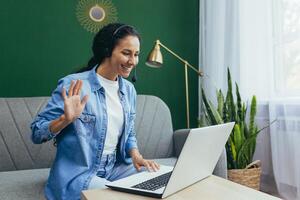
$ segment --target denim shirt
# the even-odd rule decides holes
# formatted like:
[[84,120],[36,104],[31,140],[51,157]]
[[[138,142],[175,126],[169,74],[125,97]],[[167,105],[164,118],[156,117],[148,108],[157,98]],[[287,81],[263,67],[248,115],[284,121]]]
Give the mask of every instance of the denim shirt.
[[[55,159],[50,171],[49,177],[46,185],[45,192],[47,199],[80,199],[80,192],[88,187],[92,177],[97,173],[105,142],[107,127],[107,109],[105,101],[105,92],[97,78],[96,67],[91,70],[82,73],[72,74],[60,79],[57,87],[54,91],[51,98],[43,111],[39,113],[31,125],[32,133],[32,141],[37,144],[49,141],[55,137],[57,145],[57,150]],[[124,162],[128,164],[132,163],[129,153],[130,149],[137,148],[137,143],[134,129],[136,96],[136,92],[133,85],[128,81],[119,76],[119,93],[124,115],[124,124],[117,148],[117,162]],[[59,134],[55,135],[50,132],[49,127],[50,122],[60,117],[64,112],[64,103],[61,93],[64,86],[67,92],[72,80],[78,79],[82,80],[83,84],[81,92],[81,98],[86,95],[90,95],[88,101],[82,113],[77,119],[62,130]]]

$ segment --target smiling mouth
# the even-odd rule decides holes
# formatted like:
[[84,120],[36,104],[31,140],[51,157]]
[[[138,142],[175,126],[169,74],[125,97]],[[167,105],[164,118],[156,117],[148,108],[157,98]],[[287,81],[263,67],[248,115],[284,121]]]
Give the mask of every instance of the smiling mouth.
[[125,71],[130,72],[132,68],[131,67],[127,67],[123,65],[120,66],[125,70]]

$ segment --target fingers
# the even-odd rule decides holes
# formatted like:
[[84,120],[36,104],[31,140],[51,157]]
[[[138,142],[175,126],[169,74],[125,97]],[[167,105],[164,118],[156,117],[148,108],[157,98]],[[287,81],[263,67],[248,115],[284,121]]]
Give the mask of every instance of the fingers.
[[133,159],[133,163],[135,168],[139,171],[140,171],[141,166],[144,166],[149,172],[153,171],[155,172],[159,170],[160,166],[156,162],[152,160],[148,160],[141,158],[139,159]]
[[135,163],[134,162],[134,167],[138,170],[136,171],[140,171],[141,168],[139,164]]
[[158,171],[160,167],[159,164],[158,164],[152,160],[146,160],[145,162],[145,166],[148,170],[149,171],[154,171],[154,172]]
[[158,171],[160,169],[160,165],[158,163],[154,162],[153,163],[155,170],[156,171]]
[[80,81],[77,93],[77,95],[80,95],[82,86],[83,85],[83,81],[81,79]]
[[78,79],[76,82],[76,83],[73,89],[73,95],[78,95],[81,89],[83,83],[81,82],[83,81]]
[[62,114],[59,119],[61,120],[59,121],[64,121],[66,119],[65,114]]
[[159,166],[156,162],[152,161],[150,161],[150,165],[153,171],[158,171],[159,170]]
[[[76,83],[73,79],[71,82],[71,83],[68,94],[69,97],[75,95],[80,95],[81,90],[83,83],[83,81],[78,79],[77,81],[76,79]],[[66,94],[65,97],[63,93],[64,100],[67,96]]]
[[89,96],[87,95],[85,95],[81,101],[81,105],[84,106],[85,106],[86,102],[87,103]]
[[67,98],[66,91],[66,90],[63,86],[62,93],[63,100],[65,100]]
[[149,163],[149,161],[145,160],[144,163],[145,168],[146,167],[149,172],[153,170],[152,169]]
[[[65,101],[68,97],[69,97],[77,95],[80,95],[82,86],[83,85],[83,81],[78,79],[78,81],[77,79],[75,84],[73,79],[71,82],[71,86],[70,84],[69,93],[67,97],[66,90],[63,86],[62,92],[62,96]],[[88,99],[88,97],[90,96],[86,95],[82,98],[81,103],[83,106],[87,103]]]
[[68,94],[69,98],[71,96],[73,96],[74,82],[72,79],[71,83]]

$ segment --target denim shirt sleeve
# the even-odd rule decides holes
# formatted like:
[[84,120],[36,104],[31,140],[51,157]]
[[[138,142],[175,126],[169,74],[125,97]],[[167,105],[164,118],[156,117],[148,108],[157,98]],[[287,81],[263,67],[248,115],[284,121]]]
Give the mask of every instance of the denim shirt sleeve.
[[60,117],[64,112],[64,104],[61,93],[63,88],[66,83],[66,78],[59,80],[57,88],[54,90],[51,97],[43,111],[36,116],[34,120],[31,124],[32,135],[31,136],[33,143],[38,144],[49,141],[50,140],[55,137],[56,134],[51,133],[49,129],[50,122]]
[[131,111],[130,109],[129,123],[129,127],[128,132],[129,130],[128,137],[125,148],[127,155],[126,157],[130,157],[130,150],[134,149],[134,148],[138,149],[136,136],[135,127],[136,109],[136,95],[137,97],[136,91],[132,85],[131,95],[130,93],[131,97],[132,96],[130,101],[130,105]]

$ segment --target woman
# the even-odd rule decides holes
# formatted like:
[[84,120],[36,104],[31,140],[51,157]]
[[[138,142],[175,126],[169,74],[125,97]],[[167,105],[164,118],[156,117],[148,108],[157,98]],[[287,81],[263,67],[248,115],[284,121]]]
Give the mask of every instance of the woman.
[[31,126],[32,132],[32,139],[34,143],[42,143],[55,138],[57,146],[57,153],[45,189],[45,195],[47,199],[79,199],[81,190],[96,188],[103,188],[107,182],[116,180],[138,172],[144,167],[151,171],[159,170],[159,165],[153,161],[144,159],[138,150],[134,128],[136,93],[133,84],[122,78],[127,78],[132,70],[137,65],[140,48],[140,36],[134,28],[127,25],[115,23],[103,27],[95,36],[92,48],[94,56],[89,62],[88,66],[78,73],[69,75],[59,80],[58,85],[44,110],[36,117]]

